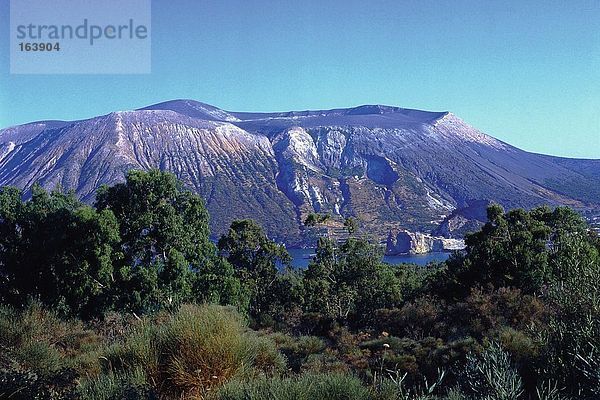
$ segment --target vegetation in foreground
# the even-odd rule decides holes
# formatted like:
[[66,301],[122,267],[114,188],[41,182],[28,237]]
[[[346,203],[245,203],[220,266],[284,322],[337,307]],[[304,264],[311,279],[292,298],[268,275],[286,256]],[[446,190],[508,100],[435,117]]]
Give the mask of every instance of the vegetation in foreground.
[[[600,399],[600,239],[575,212],[567,208],[504,211],[495,204],[488,209],[489,223],[466,238],[467,248],[445,262],[422,268],[412,265],[389,266],[382,262],[381,250],[355,234],[357,221],[349,218],[349,239],[341,245],[321,237],[315,257],[305,271],[291,271],[286,249],[266,237],[260,226],[249,220],[236,221],[216,245],[209,240],[208,215],[200,198],[183,189],[172,175],[156,171],[130,173],[125,183],[100,189],[94,207],[82,204],[71,195],[34,188],[29,201],[22,201],[22,192],[6,186],[0,192],[0,399],[392,399],[505,400]],[[321,218],[312,217],[307,226],[319,225]]]

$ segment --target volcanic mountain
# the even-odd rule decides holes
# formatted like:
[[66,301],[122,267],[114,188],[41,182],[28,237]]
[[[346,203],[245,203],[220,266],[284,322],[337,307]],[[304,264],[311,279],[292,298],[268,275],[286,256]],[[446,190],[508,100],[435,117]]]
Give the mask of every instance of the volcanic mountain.
[[334,227],[350,216],[358,218],[363,231],[383,240],[391,230],[403,229],[452,235],[481,216],[486,204],[493,200],[508,208],[541,205],[568,205],[593,214],[600,210],[600,160],[578,160],[529,153],[493,138],[470,126],[452,113],[421,111],[381,105],[368,105],[343,109],[273,113],[232,112],[191,100],[174,100],[131,111],[121,111],[80,121],[41,121],[0,130],[0,185],[14,185],[27,191],[36,181],[45,187],[72,190],[85,201],[92,202],[98,186],[122,181],[128,170],[158,168],[175,173],[187,187],[203,196],[211,215],[212,233],[217,236],[224,232],[233,219],[252,218],[263,225],[271,237],[292,245],[305,244],[311,235],[301,222],[311,212],[330,213]]

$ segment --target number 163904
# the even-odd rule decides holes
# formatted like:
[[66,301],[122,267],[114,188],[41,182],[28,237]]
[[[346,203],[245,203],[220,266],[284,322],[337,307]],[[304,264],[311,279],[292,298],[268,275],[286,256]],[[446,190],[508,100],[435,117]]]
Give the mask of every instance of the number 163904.
[[56,51],[60,51],[60,43],[58,42],[53,43],[49,42],[48,43],[42,42],[40,43],[36,42],[30,43],[22,42],[18,44],[20,51],[31,52],[31,51],[35,52]]

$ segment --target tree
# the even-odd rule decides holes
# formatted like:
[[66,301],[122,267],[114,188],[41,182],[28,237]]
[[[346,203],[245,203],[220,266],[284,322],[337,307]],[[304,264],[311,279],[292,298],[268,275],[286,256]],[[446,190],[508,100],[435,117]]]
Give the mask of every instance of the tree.
[[441,277],[445,282],[444,287],[445,295],[464,297],[468,294],[471,288],[479,285],[497,288],[510,286],[520,288],[526,293],[533,293],[541,289],[543,285],[549,281],[551,275],[548,262],[547,244],[552,230],[540,216],[542,211],[538,209],[528,212],[522,209],[515,209],[506,213],[497,203],[488,208],[488,222],[477,232],[467,235],[465,239],[466,248],[464,254],[456,253],[447,261],[448,273]]
[[356,233],[359,227],[359,225],[357,219],[352,217],[347,217],[344,222],[344,225],[348,231],[349,235],[350,234]]
[[249,311],[252,316],[259,316],[266,313],[282,299],[276,295],[282,293],[279,286],[283,283],[277,268],[287,268],[291,260],[290,256],[283,245],[278,244],[268,238],[260,226],[252,220],[237,220],[232,222],[231,226],[227,234],[222,236],[218,243],[219,250],[233,266],[239,279],[249,296]]
[[234,268],[225,258],[218,257],[215,261],[206,265],[199,271],[194,284],[194,297],[201,302],[229,305],[236,305],[240,311],[244,311],[248,309],[248,302],[249,300],[242,287],[240,280],[236,277]]
[[[209,238],[209,217],[203,201],[200,197],[184,189],[174,175],[157,170],[145,171],[129,171],[125,182],[111,187],[102,186],[96,195],[96,207],[100,210],[112,210],[119,221],[123,259],[118,270],[119,286],[115,295],[122,307],[143,311],[197,299],[216,299],[231,301],[236,285],[231,274],[232,270],[217,257],[216,248]],[[220,282],[217,286],[228,293],[215,293],[214,288],[206,286],[209,281]]]
[[316,225],[324,223],[331,218],[330,214],[313,213],[309,213],[307,217],[304,222],[304,225],[308,227],[316,226]]
[[337,250],[334,241],[325,237],[320,237],[318,243],[315,255],[309,264],[308,268],[304,271],[305,309],[311,312],[320,312],[332,316],[341,314],[335,312],[330,304],[334,302],[329,299],[325,299],[324,296],[329,297],[334,289],[332,287],[335,282],[334,271],[338,262]]
[[552,229],[549,251],[549,261],[552,277],[543,298],[553,309],[549,327],[542,335],[545,340],[546,373],[560,378],[561,383],[580,395],[594,398],[600,395],[600,311],[600,250],[597,233],[589,230],[583,219],[571,209],[564,207],[559,207],[554,210],[544,210],[540,215]]
[[306,311],[317,312],[332,318],[343,320],[353,317],[367,320],[376,309],[396,306],[402,300],[401,283],[391,267],[381,262],[382,256],[381,249],[365,240],[349,238],[341,247],[337,249],[332,239],[320,238],[315,257],[304,274],[305,302]]
[[3,281],[0,290],[3,301],[21,306],[31,299],[35,299],[65,315],[78,315],[86,318],[100,313],[110,306],[109,296],[113,275],[112,259],[118,256],[115,250],[119,240],[118,222],[110,210],[98,211],[78,201],[73,194],[63,194],[56,191],[49,193],[36,184],[32,189],[32,198],[26,202],[21,201],[21,192],[13,188],[0,188],[0,275]]
[[596,398],[600,393],[600,351],[597,345],[600,341],[600,290],[597,283],[600,279],[600,247],[597,234],[590,230],[581,216],[571,209],[564,207],[539,207],[528,211],[517,209],[504,213],[501,207],[494,205],[488,209],[488,223],[478,232],[466,237],[467,248],[464,253],[453,256],[447,263],[447,270],[438,277],[437,295],[464,298],[470,293],[477,293],[476,287],[506,288],[514,287],[543,301],[549,312],[547,325],[531,326],[538,338],[542,351],[538,362],[540,379],[552,380],[578,398]]

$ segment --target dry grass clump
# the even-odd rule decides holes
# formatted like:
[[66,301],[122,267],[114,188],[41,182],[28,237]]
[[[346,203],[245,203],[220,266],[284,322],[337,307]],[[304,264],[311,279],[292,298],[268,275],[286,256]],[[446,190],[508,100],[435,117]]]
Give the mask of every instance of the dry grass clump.
[[159,369],[165,383],[171,385],[178,391],[189,393],[202,393],[221,384],[240,370],[250,364],[252,356],[248,350],[243,332],[243,324],[239,315],[223,307],[203,305],[205,306],[183,306],[173,319],[166,324],[160,335]]
[[27,309],[20,311],[4,306],[0,307],[0,347],[2,355],[0,359],[0,367],[4,364],[17,365],[22,369],[44,374],[67,368],[72,368],[84,374],[88,370],[97,370],[99,366],[96,359],[89,359],[89,355],[102,346],[102,338],[86,328],[80,321],[62,320],[54,313],[43,308],[36,304],[32,304]]
[[375,399],[367,387],[363,385],[359,379],[351,375],[333,374],[303,374],[296,376],[283,378],[277,377],[269,379],[264,378],[242,381],[235,379],[229,382],[215,394],[214,400],[310,400],[317,399],[340,400],[366,400]]
[[209,392],[237,374],[255,374],[256,370],[262,373],[271,374],[285,369],[285,360],[276,349],[273,343],[265,338],[259,338],[253,333],[247,331],[244,319],[232,308],[213,305],[184,305],[174,314],[166,319],[157,318],[145,320],[134,328],[123,343],[112,346],[105,354],[107,373],[118,374],[140,368],[144,371],[147,381],[156,391],[164,396],[190,398],[202,398]]

